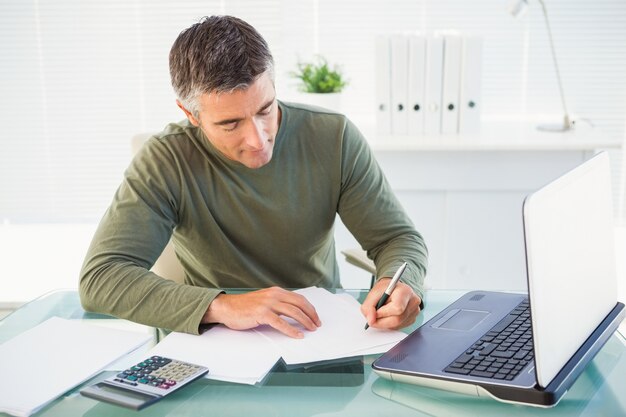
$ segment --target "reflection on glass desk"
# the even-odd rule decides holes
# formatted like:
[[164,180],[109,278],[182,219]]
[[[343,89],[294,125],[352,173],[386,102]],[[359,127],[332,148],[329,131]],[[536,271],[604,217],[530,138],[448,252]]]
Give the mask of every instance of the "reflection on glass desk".
[[[291,367],[279,362],[262,384],[251,386],[202,379],[168,396],[163,400],[139,412],[125,409],[86,398],[78,394],[81,387],[101,381],[114,373],[107,370],[52,403],[35,416],[83,416],[87,417],[132,416],[240,416],[360,416],[512,416],[544,415],[553,416],[613,416],[626,415],[626,339],[617,332],[607,343],[556,407],[547,409],[500,403],[494,400],[467,396],[385,380],[378,377],[371,371],[371,364],[377,355],[356,357]],[[82,310],[76,291],[58,291],[46,295],[29,303],[0,321],[0,343],[42,322],[51,316],[92,321],[125,322],[106,316],[86,313]],[[464,293],[460,291],[431,290],[426,295],[426,308],[415,325],[406,330],[412,330],[433,316]],[[345,291],[361,301],[366,296],[366,291]]]

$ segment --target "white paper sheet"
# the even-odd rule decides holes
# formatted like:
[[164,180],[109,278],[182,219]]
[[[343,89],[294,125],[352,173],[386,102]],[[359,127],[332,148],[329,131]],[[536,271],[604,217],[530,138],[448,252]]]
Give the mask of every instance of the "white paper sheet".
[[352,297],[332,294],[324,289],[313,287],[296,291],[306,297],[315,307],[323,325],[315,331],[309,331],[290,319],[291,323],[300,328],[305,334],[304,339],[293,339],[268,326],[261,326],[255,329],[243,331],[232,330],[219,325],[199,336],[180,333],[172,333],[150,351],[147,355],[161,355],[209,367],[209,372],[206,377],[212,379],[249,384],[260,382],[282,356],[286,364],[299,364],[367,354],[372,354],[385,352],[405,337],[405,333],[394,331],[383,331],[372,328],[364,330],[365,320],[360,311],[360,304]]
[[364,331],[365,320],[360,311],[360,304],[355,300],[351,302],[344,298],[320,288],[311,287],[305,289],[294,291],[304,296],[314,305],[323,325],[314,331],[309,331],[294,321],[290,320],[293,325],[301,329],[306,337],[302,339],[293,339],[268,326],[260,326],[257,331],[276,344],[284,361],[288,364],[295,364],[340,358],[362,354],[369,354],[386,352],[389,348],[404,338],[407,334],[397,331],[380,330],[373,328]]
[[150,351],[148,355],[160,355],[204,366],[210,369],[206,377],[212,379],[249,384],[254,384],[262,380],[269,371],[280,358],[280,354],[272,343],[253,330],[238,331],[229,329],[222,325],[218,325],[199,336],[173,332]]
[[101,327],[80,322],[54,317],[0,345],[0,411],[17,416],[28,416],[67,391],[98,373],[102,369],[119,358],[148,342],[152,336],[148,334]]
[[[150,326],[144,325],[126,320],[114,319],[116,318],[106,319],[98,318],[98,319],[88,321],[90,325],[98,326],[146,334],[153,338],[155,337],[155,328]],[[146,359],[146,351],[142,349],[138,349],[122,357],[104,368],[103,371],[121,371],[129,368]]]

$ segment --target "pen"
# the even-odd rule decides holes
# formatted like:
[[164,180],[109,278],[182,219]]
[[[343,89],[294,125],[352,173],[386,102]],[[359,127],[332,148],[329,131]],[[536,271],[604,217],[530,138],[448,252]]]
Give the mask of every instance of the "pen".
[[[376,310],[382,307],[387,301],[389,297],[395,288],[407,266],[407,262],[404,262],[399,268],[394,275],[387,288],[381,297],[376,306]],[[369,324],[367,322],[364,329],[366,330],[369,328]]]

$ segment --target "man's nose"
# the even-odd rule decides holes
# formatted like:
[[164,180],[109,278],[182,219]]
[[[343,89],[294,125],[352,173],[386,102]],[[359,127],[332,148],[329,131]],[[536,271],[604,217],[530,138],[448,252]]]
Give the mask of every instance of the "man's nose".
[[265,139],[265,135],[263,130],[263,126],[262,122],[253,120],[249,125],[249,129],[246,133],[245,143],[252,149],[261,149],[264,147]]

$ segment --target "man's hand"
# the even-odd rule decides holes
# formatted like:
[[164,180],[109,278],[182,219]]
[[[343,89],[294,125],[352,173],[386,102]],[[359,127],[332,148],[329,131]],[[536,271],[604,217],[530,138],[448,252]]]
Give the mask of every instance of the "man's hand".
[[390,282],[390,278],[381,278],[374,286],[371,290],[361,306],[361,311],[370,327],[385,329],[399,329],[413,324],[420,311],[420,307],[421,299],[415,293],[411,287],[401,282],[398,283],[388,299],[386,304],[376,311],[376,305]]
[[281,316],[292,318],[310,331],[316,330],[322,324],[315,309],[304,296],[278,287],[273,287],[243,294],[221,294],[213,300],[203,318],[201,323],[221,323],[232,329],[239,330],[249,329],[266,324],[293,338],[304,338],[303,333],[285,320]]

